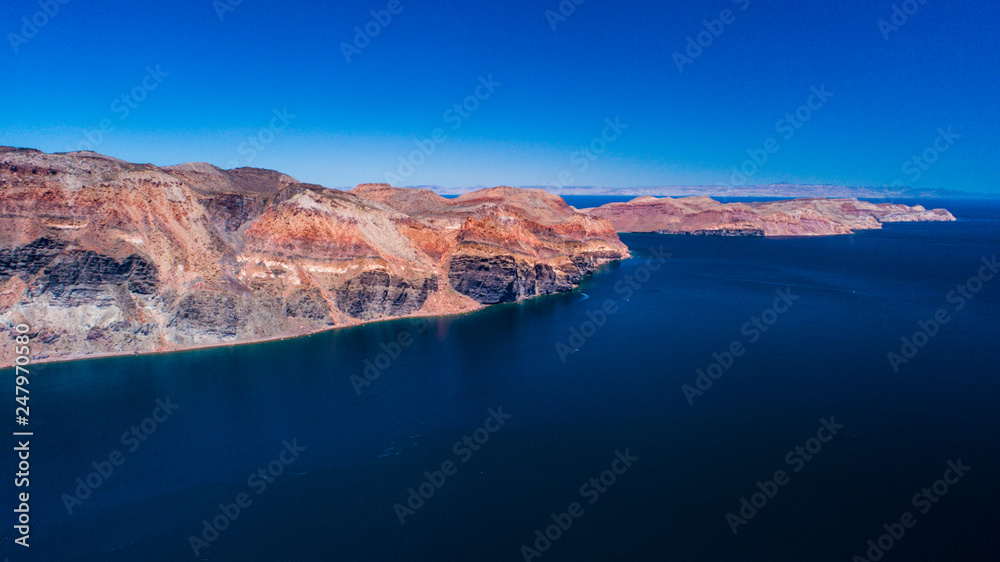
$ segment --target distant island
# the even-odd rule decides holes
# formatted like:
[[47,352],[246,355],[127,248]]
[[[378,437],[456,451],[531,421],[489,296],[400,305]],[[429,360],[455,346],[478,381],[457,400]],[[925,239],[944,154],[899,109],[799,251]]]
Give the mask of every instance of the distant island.
[[883,223],[907,222],[954,221],[955,217],[945,209],[928,210],[919,205],[913,206],[890,203],[873,203],[852,198],[844,199],[809,198],[768,202],[730,203],[724,204],[707,197],[661,198],[643,196],[624,203],[610,203],[596,208],[582,209],[585,213],[609,220],[618,232],[653,232],[683,234],[735,236],[817,236],[850,234],[859,230],[881,229]]
[[34,362],[165,351],[284,338],[389,318],[450,314],[571,290],[601,265],[631,257],[617,232],[656,232],[710,235],[836,235],[880,227],[885,222],[955,220],[947,210],[845,199],[804,199],[763,203],[721,203],[706,197],[672,198],[639,197],[628,202],[577,210],[557,195],[538,189],[499,187],[478,190],[448,199],[430,190],[367,183],[345,191],[304,183],[276,171],[252,168],[224,170],[202,162],[163,167],[131,163],[92,152],[48,154],[32,149],[0,147],[0,334],[2,362],[13,360],[15,325],[29,325]]
[[[966,198],[989,197],[987,195],[940,189],[916,189],[905,187],[877,187],[830,185],[810,185],[781,183],[777,184],[733,186],[726,185],[619,187],[615,188],[595,186],[523,186],[527,188],[541,189],[562,196],[626,196],[630,197],[647,196],[690,197],[694,196],[740,198],[813,198],[822,197],[880,199],[915,198]],[[437,186],[419,186],[444,196],[452,196],[476,189],[477,188],[449,188]]]

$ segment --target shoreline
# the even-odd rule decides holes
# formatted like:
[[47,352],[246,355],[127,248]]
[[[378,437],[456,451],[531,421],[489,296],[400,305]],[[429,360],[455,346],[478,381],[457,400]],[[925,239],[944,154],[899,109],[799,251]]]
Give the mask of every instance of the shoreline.
[[[419,314],[363,321],[353,324],[334,326],[298,334],[246,340],[231,342],[223,342],[149,351],[117,353],[98,353],[79,356],[52,358],[46,358],[38,360],[32,359],[29,365],[49,365],[90,360],[130,357],[138,357],[184,353],[206,350],[283,341],[308,337],[337,330],[356,328],[373,324],[417,318],[444,318],[465,315],[479,312],[496,305],[486,305],[471,310],[449,313]],[[15,368],[15,366],[0,368],[0,375]],[[526,299],[518,302],[526,302],[534,299]],[[553,295],[539,295],[535,298]],[[500,303],[504,304],[518,304],[516,303]]]
[[[66,357],[46,358],[31,361],[30,365],[48,365],[89,360],[173,354],[275,342],[308,337],[333,331],[360,327],[379,323],[418,318],[441,318],[456,317],[480,312],[501,305],[521,304],[540,298],[569,294],[579,291],[583,281],[593,276],[597,271],[586,276],[573,290],[545,295],[540,295],[514,302],[483,305],[473,309],[449,313],[418,314],[364,321],[352,324],[329,327],[304,333],[230,342],[221,342],[167,349],[137,352],[113,353],[108,352]],[[848,237],[863,232],[876,232],[885,230],[885,228],[863,229],[847,234],[769,235],[757,236],[736,235],[724,236],[700,235],[707,238],[754,238],[780,240],[805,239],[816,239],[832,237]],[[666,236],[691,237],[692,233],[680,232],[636,232],[622,231],[617,234],[636,235],[652,234]],[[886,222],[890,225],[930,222],[938,221]],[[4,374],[7,370],[15,370],[14,366],[5,366],[0,369],[0,374]],[[629,257],[612,263],[621,263],[628,260],[635,259],[633,254]],[[963,220],[957,217],[955,222]],[[601,266],[606,268],[610,263]]]
[[[419,318],[444,318],[457,317],[479,313],[500,306],[519,305],[542,298],[573,294],[580,291],[581,284],[571,290],[532,297],[513,302],[484,305],[469,310],[447,313],[417,314],[364,321],[353,324],[327,327],[322,329],[298,334],[229,342],[223,342],[169,349],[163,349],[151,351],[118,353],[98,353],[78,356],[33,360],[28,365],[45,365],[102,359],[107,359],[175,354],[276,342],[309,337],[338,330],[343,330],[383,323]],[[14,366],[0,368],[0,376],[10,370],[15,370]],[[634,259],[631,255],[630,257],[613,263]],[[597,271],[583,279],[591,278]],[[611,263],[600,266],[606,268]]]

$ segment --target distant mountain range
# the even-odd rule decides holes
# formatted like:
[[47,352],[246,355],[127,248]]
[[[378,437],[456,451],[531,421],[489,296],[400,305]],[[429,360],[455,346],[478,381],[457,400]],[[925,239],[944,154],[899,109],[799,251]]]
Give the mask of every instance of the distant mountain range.
[[[527,188],[537,188],[562,196],[578,196],[582,195],[601,196],[669,196],[673,197],[696,196],[721,197],[765,197],[788,198],[833,197],[878,199],[901,198],[980,198],[1000,196],[941,189],[916,189],[904,187],[873,187],[826,185],[770,184],[750,186],[660,186],[617,188],[590,186],[521,186]],[[447,188],[439,186],[419,186],[444,196],[457,195],[481,188]]]

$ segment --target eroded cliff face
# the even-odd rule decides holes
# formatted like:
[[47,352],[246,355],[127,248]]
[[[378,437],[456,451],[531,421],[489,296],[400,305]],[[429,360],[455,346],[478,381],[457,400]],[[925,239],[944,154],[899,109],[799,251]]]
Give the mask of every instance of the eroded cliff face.
[[409,315],[450,314],[572,289],[582,277],[603,264],[629,256],[609,222],[581,214],[545,191],[493,188],[449,200],[429,192],[370,183],[346,192],[301,183],[275,171],[253,169],[223,170],[200,163],[166,167],[130,163],[89,152],[46,154],[34,150],[0,148],[0,341],[0,359],[9,364],[14,350],[11,327],[22,322],[31,326],[33,360],[158,351],[293,336],[339,326]]
[[609,220],[618,232],[658,232],[705,235],[746,236],[813,236],[849,234],[857,230],[880,229],[885,222],[921,221],[954,221],[955,217],[945,209],[928,210],[919,205],[912,207],[900,204],[867,202],[854,199],[832,199],[814,198],[755,203],[721,203],[707,197],[661,198],[643,196],[624,203],[613,203],[581,211],[587,214]]
[[425,190],[404,190],[413,200],[401,201],[399,190],[388,191],[383,187],[362,185],[354,190],[407,213],[412,219],[437,227],[437,233],[445,240],[427,241],[431,254],[438,255],[433,249],[442,246],[452,248],[442,259],[441,264],[447,271],[448,284],[456,291],[482,304],[512,302],[535,296],[571,290],[586,275],[602,264],[621,259],[629,254],[609,222],[579,213],[559,197],[541,190],[500,187],[468,193],[450,201]]

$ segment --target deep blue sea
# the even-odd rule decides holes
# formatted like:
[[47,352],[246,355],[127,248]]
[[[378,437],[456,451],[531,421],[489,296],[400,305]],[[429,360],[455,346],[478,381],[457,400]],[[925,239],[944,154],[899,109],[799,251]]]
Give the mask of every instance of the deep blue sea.
[[[597,272],[575,292],[420,322],[396,320],[278,342],[177,353],[41,365],[31,368],[30,550],[15,545],[14,372],[0,371],[4,408],[2,555],[12,560],[415,561],[853,561],[1000,561],[1000,280],[985,265],[1000,253],[1000,201],[919,201],[925,207],[946,206],[961,219],[954,223],[895,224],[849,237],[771,239],[622,235],[635,257]],[[570,204],[583,207],[609,201],[569,197]]]

